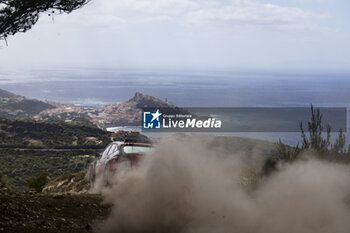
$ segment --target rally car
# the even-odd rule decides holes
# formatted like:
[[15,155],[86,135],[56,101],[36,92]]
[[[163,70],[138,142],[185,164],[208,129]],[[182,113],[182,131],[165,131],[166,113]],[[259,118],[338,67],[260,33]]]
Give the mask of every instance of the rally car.
[[122,163],[125,165],[132,167],[136,166],[141,156],[150,151],[151,147],[150,143],[139,142],[121,141],[116,141],[109,144],[99,158],[94,161],[90,164],[88,173],[89,175],[90,188],[93,189],[95,185],[96,180],[102,180],[102,185],[108,186],[111,182],[111,178],[115,173],[119,165]]

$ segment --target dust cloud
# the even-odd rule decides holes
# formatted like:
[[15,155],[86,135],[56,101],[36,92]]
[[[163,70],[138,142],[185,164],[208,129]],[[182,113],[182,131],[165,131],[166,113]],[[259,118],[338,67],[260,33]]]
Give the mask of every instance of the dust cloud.
[[328,163],[309,158],[290,165],[280,166],[279,171],[267,178],[259,179],[258,184],[244,185],[241,180],[255,179],[249,169],[261,167],[261,161],[256,156],[250,157],[242,151],[226,151],[217,146],[213,148],[210,137],[186,137],[178,136],[165,139],[155,146],[153,152],[145,156],[137,168],[127,169],[120,169],[114,178],[112,186],[102,191],[106,202],[113,205],[112,212],[108,219],[96,228],[96,232],[112,233],[224,233],[228,232],[249,233],[295,233],[318,232],[316,233],[349,232],[350,226],[350,210],[348,200],[350,192],[350,170],[348,166]]

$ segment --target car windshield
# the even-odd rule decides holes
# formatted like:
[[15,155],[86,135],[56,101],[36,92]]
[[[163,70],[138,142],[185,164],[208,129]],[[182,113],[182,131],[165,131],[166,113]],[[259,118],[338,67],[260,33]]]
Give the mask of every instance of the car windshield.
[[142,146],[124,146],[123,149],[124,153],[127,154],[142,154],[147,152],[150,151],[151,148],[150,147]]

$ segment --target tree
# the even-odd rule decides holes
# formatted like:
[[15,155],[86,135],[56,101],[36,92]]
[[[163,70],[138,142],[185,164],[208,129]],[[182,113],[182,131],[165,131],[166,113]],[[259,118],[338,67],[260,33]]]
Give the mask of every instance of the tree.
[[14,35],[19,32],[25,32],[33,27],[34,24],[38,21],[40,14],[45,12],[49,15],[59,14],[64,13],[69,13],[76,9],[80,8],[91,0],[0,0],[0,39],[5,39],[10,35]]
[[322,114],[320,113],[320,109],[315,110],[312,104],[311,105],[311,121],[308,122],[308,127],[309,137],[306,136],[304,128],[302,122],[299,123],[301,132],[301,136],[303,140],[302,146],[302,150],[304,150],[311,149],[320,153],[323,153],[328,152],[330,145],[331,147],[330,140],[331,127],[328,124],[326,128],[327,135],[326,133],[326,138],[323,138],[322,134],[323,130],[322,121]]

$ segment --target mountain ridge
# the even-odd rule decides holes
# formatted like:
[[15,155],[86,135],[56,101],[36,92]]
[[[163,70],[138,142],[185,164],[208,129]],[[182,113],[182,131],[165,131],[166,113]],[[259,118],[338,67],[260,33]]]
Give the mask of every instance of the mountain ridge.
[[8,91],[1,89],[0,90],[0,98],[10,98],[23,97],[21,96]]

